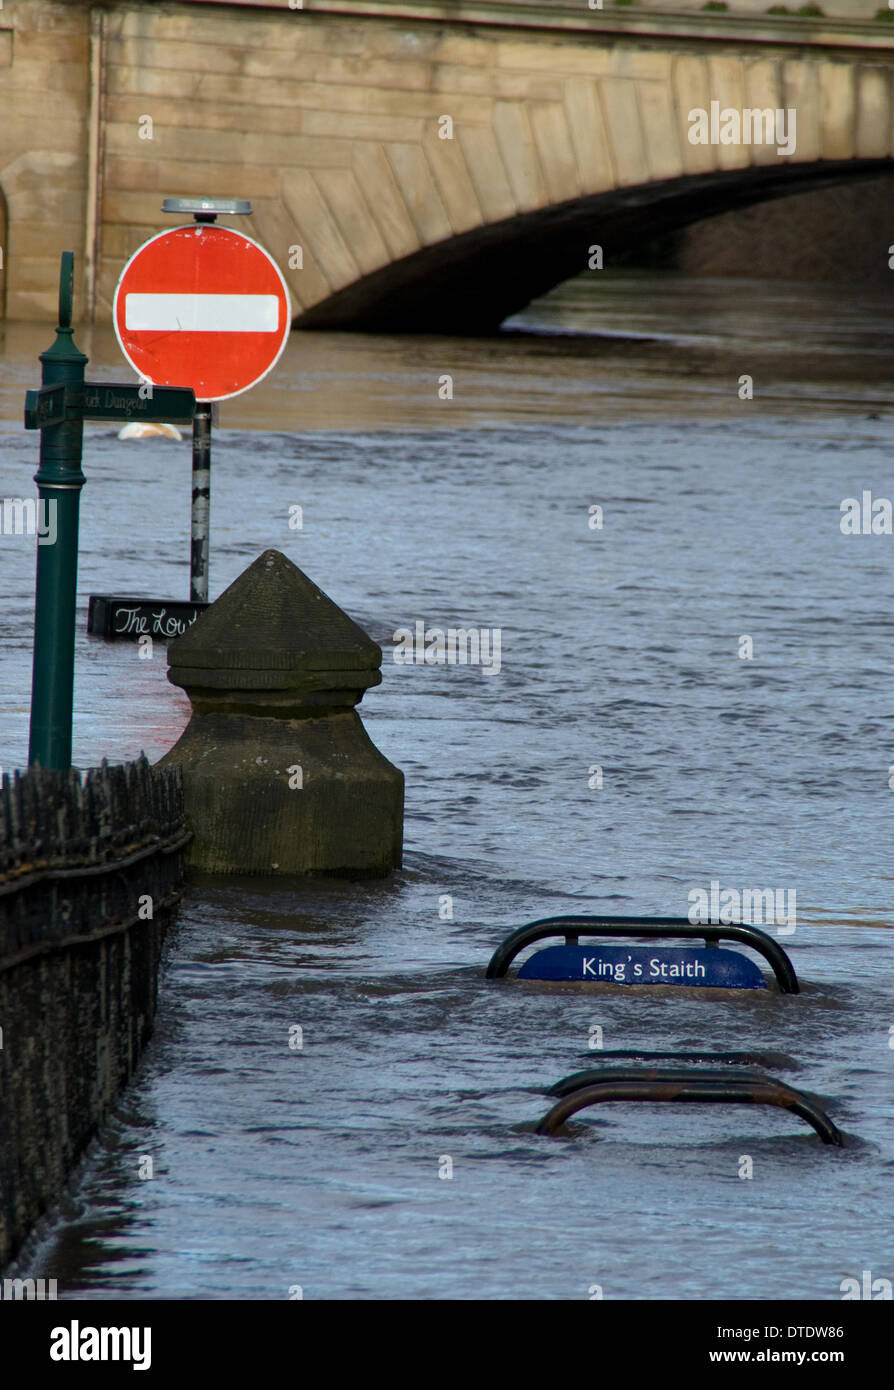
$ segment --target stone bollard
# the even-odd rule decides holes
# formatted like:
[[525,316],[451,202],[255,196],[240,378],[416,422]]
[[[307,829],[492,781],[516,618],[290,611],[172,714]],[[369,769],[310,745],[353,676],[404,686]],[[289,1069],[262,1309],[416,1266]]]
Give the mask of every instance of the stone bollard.
[[269,549],[259,556],[169,649],[168,680],[186,689],[194,710],[188,727],[159,764],[182,766],[187,821],[195,836],[187,852],[190,867],[217,873],[383,877],[401,864],[404,777],[372,744],[354,708],[366,689],[381,683],[381,648],[281,552]]

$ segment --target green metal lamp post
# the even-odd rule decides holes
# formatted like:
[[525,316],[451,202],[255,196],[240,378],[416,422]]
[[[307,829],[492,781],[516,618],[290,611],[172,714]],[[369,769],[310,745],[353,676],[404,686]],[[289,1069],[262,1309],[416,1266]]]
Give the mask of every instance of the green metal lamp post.
[[[55,543],[38,544],[29,765],[66,770],[71,763],[76,586],[80,491],[86,480],[81,468],[84,417],[79,412],[64,410],[64,418],[41,429],[39,468],[35,478],[44,517],[55,511]],[[73,343],[72,317],[74,252],[62,253],[57,334],[54,344],[39,356],[42,365],[42,387],[61,387],[63,400],[66,389],[82,393],[88,359]]]
[[74,252],[61,253],[58,335],[53,345],[40,355],[43,382],[39,390],[26,391],[24,428],[41,430],[39,469],[35,476],[42,516],[55,520],[53,543],[45,543],[38,526],[37,565],[29,765],[68,771],[71,764],[76,597],[80,491],[86,480],[81,468],[84,419],[131,420],[136,418],[191,422],[196,412],[193,389],[85,381],[86,356],[74,346],[72,323]]

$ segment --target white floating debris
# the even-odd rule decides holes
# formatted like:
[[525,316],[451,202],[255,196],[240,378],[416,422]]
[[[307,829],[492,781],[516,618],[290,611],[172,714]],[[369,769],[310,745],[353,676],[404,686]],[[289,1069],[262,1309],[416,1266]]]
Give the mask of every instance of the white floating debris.
[[151,437],[164,437],[179,440],[183,438],[181,431],[173,424],[157,424],[146,422],[130,422],[122,427],[117,436],[119,440],[139,439]]

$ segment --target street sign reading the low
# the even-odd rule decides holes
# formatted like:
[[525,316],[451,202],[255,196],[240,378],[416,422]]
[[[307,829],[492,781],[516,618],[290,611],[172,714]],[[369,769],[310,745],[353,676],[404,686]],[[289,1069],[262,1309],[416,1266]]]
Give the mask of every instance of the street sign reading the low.
[[285,282],[274,260],[255,241],[235,231],[206,222],[178,227],[156,235],[139,248],[123,270],[114,298],[113,321],[121,350],[137,374],[157,385],[189,385],[200,402],[221,401],[250,389],[270,371],[284,349],[290,327],[291,307]]
[[190,423],[195,413],[195,396],[190,388],[174,388],[130,384],[85,382],[83,388],[75,389],[61,385],[26,391],[25,429],[42,429],[61,423],[67,418],[129,420],[158,420],[167,422]]
[[87,630],[89,634],[111,640],[137,640],[148,635],[155,640],[168,640],[183,635],[208,606],[207,602],[159,600],[117,595],[91,595],[89,601]]

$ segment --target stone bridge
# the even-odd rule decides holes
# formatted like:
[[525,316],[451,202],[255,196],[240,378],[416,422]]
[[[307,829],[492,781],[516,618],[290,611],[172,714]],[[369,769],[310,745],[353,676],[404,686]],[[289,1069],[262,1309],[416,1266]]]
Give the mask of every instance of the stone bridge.
[[[894,26],[859,0],[838,0],[838,16],[757,13],[752,0],[735,9],[644,8],[594,0],[383,0],[130,3],[126,0],[9,0],[0,12],[0,182],[9,220],[4,239],[7,313],[11,318],[52,318],[60,250],[75,248],[86,317],[107,321],[120,268],[142,241],[174,222],[159,210],[165,194],[250,197],[254,216],[230,221],[269,249],[289,281],[299,327],[482,332],[585,266],[599,245],[603,262],[659,232],[762,200],[888,171],[894,156]],[[788,154],[774,142],[724,143],[717,131],[745,110],[796,113],[796,143]],[[714,110],[714,142],[691,143],[691,112]]]

